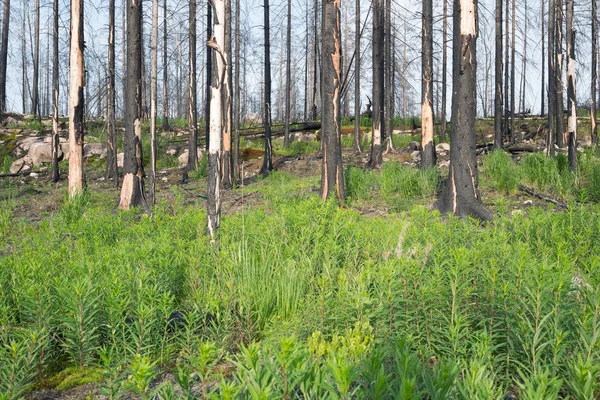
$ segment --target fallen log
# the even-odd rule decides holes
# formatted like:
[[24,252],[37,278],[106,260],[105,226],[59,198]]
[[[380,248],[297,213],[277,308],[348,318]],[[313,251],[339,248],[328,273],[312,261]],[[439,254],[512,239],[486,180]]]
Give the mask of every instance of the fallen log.
[[569,206],[565,203],[548,195],[535,191],[534,189],[521,184],[519,184],[518,189],[530,195],[535,197],[553,204],[559,207],[565,209]]

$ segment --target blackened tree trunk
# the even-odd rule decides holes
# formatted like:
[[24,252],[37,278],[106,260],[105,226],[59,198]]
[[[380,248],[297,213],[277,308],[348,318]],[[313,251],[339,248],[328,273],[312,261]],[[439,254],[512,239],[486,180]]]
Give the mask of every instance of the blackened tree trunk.
[[[556,23],[555,19],[556,9],[554,0],[549,0],[548,17],[548,45],[547,49],[548,69],[548,131],[546,147],[546,153],[552,156],[555,154],[555,150],[554,146],[556,137],[555,123],[556,109],[556,103],[555,54],[555,48],[554,43],[556,39],[555,34],[555,29]],[[560,111],[562,115],[562,109]]]
[[210,141],[208,145],[208,161],[207,216],[207,233],[212,241],[216,241],[220,225],[221,203],[220,193],[221,189],[221,136],[223,120],[222,105],[223,87],[227,82],[227,55],[224,51],[225,43],[225,0],[214,0],[213,4],[214,16],[214,38],[207,43],[214,51],[216,71],[210,91],[211,95],[209,99],[210,109]]
[[384,136],[386,144],[386,152],[394,150],[392,138],[393,111],[392,88],[392,69],[393,57],[391,49],[392,30],[391,25],[391,8],[392,0],[385,0],[385,31],[384,40],[385,52],[384,56],[385,60],[384,64],[385,66],[384,77],[385,91],[384,97],[385,101],[384,106]]
[[39,89],[39,60],[40,46],[39,42],[40,28],[40,1],[36,0],[35,9],[34,41],[33,68],[32,102],[32,106],[31,113],[34,115],[39,117],[40,112]]
[[85,108],[84,99],[85,70],[84,59],[84,15],[83,0],[71,0],[71,28],[70,51],[70,62],[69,67],[70,71],[69,112],[69,149],[70,153],[69,160],[69,197],[72,198],[82,194],[84,182],[83,163],[84,127],[84,112]]
[[263,176],[267,176],[272,169],[272,153],[271,130],[271,74],[270,51],[270,28],[269,5],[269,0],[264,0],[264,39],[265,43],[264,66],[264,78],[265,84],[263,108],[264,115],[265,137],[263,164],[260,172]]
[[494,113],[494,148],[498,149],[503,147],[503,138],[502,123],[503,109],[502,86],[502,73],[503,69],[502,60],[502,55],[503,51],[502,46],[502,0],[496,0],[495,19],[495,90]]
[[505,139],[511,135],[509,127],[509,120],[510,110],[508,110],[509,104],[509,85],[510,81],[509,64],[509,49],[510,51],[509,42],[509,21],[510,17],[509,10],[509,0],[506,0],[505,9],[505,31],[504,38],[505,36],[504,56],[504,98],[503,123],[503,135]]
[[[224,188],[228,189],[233,186],[233,162],[232,155],[231,114],[231,63],[228,62],[226,66],[228,79],[222,84],[223,93],[222,98],[223,104],[222,111],[223,115],[222,138],[222,184]],[[225,0],[225,19],[224,23],[225,27],[224,52],[227,60],[230,60],[231,48],[231,0]]]
[[158,62],[158,9],[159,7],[158,0],[153,0],[152,5],[152,22],[151,45],[151,67],[150,90],[150,139],[151,143],[150,150],[150,169],[149,180],[148,207],[153,207],[155,202],[156,182],[157,130],[157,126],[156,122],[157,116],[157,103],[158,89],[157,84]]
[[492,220],[492,215],[482,204],[478,189],[478,170],[477,165],[475,132],[476,72],[477,8],[477,0],[454,0],[453,43],[453,75],[452,122],[450,137],[451,142],[449,175],[442,193],[434,205],[439,211],[457,216],[471,216],[484,220]]
[[59,14],[59,7],[58,0],[53,0],[53,54],[52,103],[52,151],[52,182],[58,182],[60,178],[59,173],[59,157],[60,149],[59,126],[58,120],[59,116],[58,106],[59,98]]
[[[523,42],[522,65],[521,83],[520,94],[520,107],[521,117],[525,111],[525,105],[526,79],[527,57],[527,41],[528,37],[527,34],[528,28],[528,22],[526,22],[524,27]],[[524,13],[525,21],[528,21],[528,5],[527,0],[524,0]]]
[[163,124],[162,129],[167,132],[170,128],[169,123],[169,108],[168,85],[168,45],[167,14],[168,10],[167,5],[167,0],[164,0],[163,7],[163,57],[162,61],[163,73],[163,85],[162,89],[163,93]]
[[566,7],[567,58],[567,74],[568,116],[568,136],[567,134],[569,168],[574,171],[577,169],[577,122],[576,87],[575,83],[576,75],[575,31],[574,18],[574,0],[567,0]]
[[305,19],[306,28],[305,41],[305,59],[304,82],[304,105],[303,120],[307,122],[308,116],[308,84],[309,62],[309,51],[310,53],[309,37],[310,37],[308,33],[310,24],[309,17],[309,0],[306,0]]
[[107,115],[107,153],[105,179],[113,179],[113,184],[118,188],[117,144],[116,127],[116,109],[115,102],[116,98],[115,81],[115,0],[109,0],[109,22],[108,45],[108,77],[107,94],[108,98]]
[[447,51],[447,25],[448,15],[447,4],[449,0],[443,0],[443,8],[442,47],[442,80],[441,119],[440,142],[446,142],[447,120]]
[[[207,48],[206,61],[206,96],[207,100],[205,106],[205,113],[206,117],[205,122],[205,137],[206,149],[208,152],[208,148],[210,139],[210,114],[211,110],[210,101],[211,96],[212,74],[213,70],[212,53],[209,48]],[[208,6],[207,9],[207,41],[212,38],[212,31],[213,27],[212,20],[212,7]]]
[[323,92],[322,101],[322,154],[321,195],[322,199],[335,198],[342,204],[345,200],[345,189],[343,173],[341,144],[340,140],[341,132],[340,96],[342,83],[340,11],[340,0],[324,0],[323,5],[322,46],[322,57],[323,77],[322,88]]
[[545,63],[546,59],[545,50],[545,1],[541,1],[541,37],[542,35],[541,43],[542,61],[541,59],[542,64],[541,69],[541,104],[540,116],[544,117],[545,113],[545,99],[546,95],[545,78]]
[[241,98],[240,75],[240,0],[235,0],[235,67],[234,90],[234,122],[235,126],[234,131],[234,176],[236,181],[241,180],[240,165],[240,132],[241,106],[240,102]]
[[192,171],[196,169],[198,164],[197,146],[198,138],[197,109],[197,92],[196,87],[197,83],[196,60],[197,60],[196,47],[196,0],[190,0],[189,5],[189,79],[188,102],[189,106],[188,113],[188,120],[190,124],[190,128],[188,146],[188,159],[187,170]]
[[10,21],[10,0],[4,0],[4,8],[2,26],[2,32],[0,52],[0,115],[6,112],[6,80],[8,48]]
[[563,0],[556,0],[556,19],[555,32],[556,36],[555,43],[555,55],[556,61],[555,65],[556,95],[556,118],[557,122],[556,143],[560,149],[566,147],[566,130],[564,118],[563,80],[562,82],[563,68],[563,59],[562,48],[563,32],[562,28],[563,20]]
[[142,42],[141,38],[142,32],[141,28],[142,18],[142,0],[128,0],[127,13],[127,69],[125,109],[125,130],[123,180],[119,208],[123,210],[142,205],[144,198],[144,173],[142,161],[141,131],[142,113]]
[[370,168],[377,169],[381,168],[382,164],[382,141],[384,101],[384,13],[383,0],[373,0],[373,43],[372,47],[373,57],[373,102],[372,125],[372,138],[370,158],[368,164]]
[[313,66],[313,82],[311,116],[311,118],[314,122],[317,118],[317,93],[318,71],[318,0],[314,0],[314,8],[313,31],[314,43]]
[[360,140],[361,132],[361,90],[360,85],[361,81],[360,77],[361,65],[361,47],[360,45],[361,29],[360,10],[361,4],[360,0],[356,0],[355,25],[355,94],[355,104],[354,115],[355,119],[354,124],[354,151],[356,155],[362,153]]
[[422,62],[422,75],[421,100],[422,140],[421,168],[425,169],[434,167],[436,164],[436,156],[434,139],[433,100],[433,9],[432,0],[422,0],[422,54],[421,58]]
[[287,0],[287,26],[286,49],[286,69],[285,102],[285,110],[284,133],[284,145],[285,147],[289,146],[290,114],[291,102],[290,104],[291,96],[290,97],[291,89],[291,0]]
[[512,0],[512,6],[511,25],[512,29],[511,34],[511,79],[510,83],[511,87],[510,97],[511,101],[510,120],[510,139],[513,144],[516,138],[515,133],[514,117],[515,113],[515,83],[516,79],[515,68],[516,40],[516,9],[515,4],[516,0]]
[[597,75],[597,4],[597,0],[591,0],[592,10],[592,21],[591,44],[592,48],[591,63],[591,105],[590,109],[591,119],[591,135],[592,143],[597,144],[598,142],[596,115],[596,97]]

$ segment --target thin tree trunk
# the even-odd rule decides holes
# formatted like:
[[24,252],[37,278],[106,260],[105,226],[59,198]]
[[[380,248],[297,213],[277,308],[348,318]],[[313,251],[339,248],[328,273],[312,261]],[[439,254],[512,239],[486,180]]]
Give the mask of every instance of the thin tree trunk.
[[7,69],[8,46],[10,23],[10,0],[4,0],[4,6],[2,26],[2,32],[0,52],[0,115],[5,113],[7,108],[6,105],[6,91]]
[[509,65],[510,67],[509,58],[510,51],[509,42],[509,20],[510,16],[509,11],[509,1],[511,0],[506,0],[505,11],[505,31],[504,38],[505,36],[504,67],[504,111],[504,117],[503,134],[504,138],[509,138],[512,134],[509,128],[509,120],[510,110],[508,110],[509,104],[510,104],[509,100],[509,86],[510,80]]
[[[231,148],[232,150],[231,119],[231,65],[228,61],[226,65],[227,73],[227,79],[223,84],[223,89],[222,102],[223,106],[222,147],[222,184],[224,188],[228,189],[233,186],[233,162]],[[231,47],[231,0],[225,0],[225,34],[224,51],[226,59],[230,61]]]
[[159,7],[158,0],[153,0],[152,5],[152,23],[151,46],[151,71],[150,94],[150,161],[148,204],[152,208],[155,202],[156,182],[157,130],[156,122],[157,116],[157,91],[158,55],[158,9]]
[[381,168],[383,162],[382,157],[382,142],[384,99],[384,14],[383,0],[373,0],[373,43],[372,47],[373,55],[373,107],[372,130],[372,138],[370,158],[368,164],[370,168],[377,169]]
[[491,220],[493,216],[482,204],[478,190],[478,171],[476,155],[475,125],[476,77],[477,5],[477,0],[454,0],[453,49],[453,86],[451,140],[449,177],[446,181],[442,194],[433,206],[440,211],[457,216],[471,216],[484,220]]
[[120,199],[119,208],[123,210],[142,205],[144,200],[144,175],[142,160],[141,132],[142,112],[142,32],[141,28],[142,18],[142,0],[128,0],[127,13],[127,75],[125,127],[124,154],[123,180]]
[[[209,99],[211,98],[212,73],[213,72],[212,51],[207,47],[206,60],[206,98]],[[206,149],[208,152],[208,148],[210,139],[210,129],[211,107],[210,102],[211,101],[207,100],[205,105],[206,109],[205,114],[205,137]],[[212,7],[208,6],[207,9],[207,40],[210,40],[212,37],[212,31],[213,27],[212,20]]]
[[128,0],[122,0],[122,40],[122,82],[123,110],[123,120],[126,114],[127,100],[127,36],[127,20]]
[[345,200],[345,194],[340,137],[341,133],[340,102],[340,95],[342,82],[340,12],[340,0],[323,1],[322,49],[323,83],[322,90],[322,152],[321,199],[336,198],[342,205]]
[[526,76],[527,62],[527,43],[528,35],[527,37],[528,17],[528,7],[527,0],[524,0],[524,15],[525,19],[524,26],[523,45],[522,64],[521,86],[520,93],[520,110],[522,116],[525,111]]
[[514,119],[515,111],[515,83],[516,79],[515,68],[516,42],[516,0],[512,0],[511,31],[511,79],[510,83],[511,87],[510,97],[511,101],[510,120],[510,139],[513,144],[516,139]]
[[235,67],[234,90],[234,122],[235,126],[234,139],[234,179],[237,181],[242,179],[240,168],[240,132],[241,106],[240,102],[241,98],[240,75],[240,0],[235,0]]
[[167,0],[164,0],[163,5],[163,58],[162,62],[163,72],[163,106],[163,124],[162,128],[165,132],[170,130],[169,121],[169,107],[168,84],[168,45],[167,14],[168,10],[167,5]]
[[210,115],[210,141],[208,144],[208,160],[207,233],[213,242],[217,240],[218,232],[220,225],[221,203],[220,191],[221,181],[221,135],[223,119],[222,106],[222,97],[224,93],[222,86],[227,84],[228,80],[227,75],[227,55],[224,51],[225,45],[225,0],[214,0],[213,7],[215,15],[214,34],[213,39],[209,41],[209,46],[214,49],[216,71],[211,88],[211,94],[209,102],[211,110]]
[[393,151],[392,133],[393,113],[393,109],[391,93],[392,83],[391,76],[392,64],[391,41],[391,35],[392,31],[391,24],[391,0],[385,0],[385,18],[384,53],[385,64],[384,79],[385,83],[384,106],[384,135],[386,143],[386,151]]
[[563,16],[563,0],[556,0],[556,27],[555,25],[556,41],[555,43],[556,51],[555,77],[556,81],[556,110],[557,126],[556,143],[560,149],[566,147],[566,131],[564,117],[563,83],[562,81],[563,69],[563,58],[562,49],[563,32],[562,28]]
[[190,0],[189,5],[189,75],[188,100],[189,106],[188,119],[190,123],[190,128],[188,146],[188,159],[187,170],[192,171],[196,169],[198,165],[197,145],[198,139],[197,108],[197,91],[196,87],[197,83],[196,79],[197,75],[196,68],[196,62],[197,58],[196,49],[196,0]]
[[105,179],[113,179],[113,183],[117,189],[118,187],[117,142],[116,130],[115,101],[116,97],[115,78],[115,0],[109,0],[109,22],[108,45],[108,79],[107,94],[108,98],[107,117],[107,149],[106,168]]
[[361,29],[360,10],[361,4],[360,0],[356,0],[355,25],[355,100],[355,107],[354,112],[355,116],[354,125],[354,153],[358,154],[362,153],[360,140],[361,138],[361,90],[360,85],[361,81],[360,77],[361,65],[361,47],[360,43],[361,35]]
[[311,118],[314,122],[317,118],[317,99],[316,101],[317,93],[318,65],[318,7],[318,0],[314,0],[314,10],[313,33],[314,37],[313,70],[313,82],[312,105]]
[[28,11],[26,6],[23,7],[22,23],[21,27],[22,47],[21,53],[22,77],[22,104],[23,114],[27,114],[27,108],[28,104],[27,100],[28,90],[28,72],[27,49],[26,26],[26,16]]
[[263,176],[267,176],[272,169],[272,154],[271,131],[271,75],[270,52],[270,27],[269,4],[269,0],[264,0],[264,29],[265,51],[265,67],[264,76],[265,86],[264,101],[263,105],[264,109],[265,142],[263,164],[260,172]]
[[408,94],[407,96],[408,86],[407,73],[408,69],[407,48],[407,35],[406,24],[404,24],[403,47],[403,66],[402,79],[403,101],[403,117],[405,120],[408,116]]
[[597,144],[598,142],[596,112],[596,97],[597,75],[597,60],[598,56],[597,41],[597,0],[591,0],[592,10],[592,21],[591,44],[592,48],[591,63],[591,105],[590,109],[591,121],[591,137],[592,143]]
[[555,17],[556,13],[555,0],[549,0],[548,17],[548,45],[547,49],[548,67],[548,131],[546,147],[546,151],[548,155],[553,156],[555,153],[555,148],[554,146],[556,138],[555,121],[555,117],[557,112],[556,108],[556,100],[555,55],[555,51],[556,51],[554,43],[556,39],[555,34],[555,28],[556,24]]
[[440,142],[446,142],[447,120],[447,47],[447,24],[448,14],[447,5],[449,0],[443,0],[443,17],[442,40],[442,80],[441,119]]
[[286,49],[286,73],[285,106],[284,136],[284,147],[288,147],[290,138],[289,139],[290,109],[290,102],[291,80],[291,0],[287,0],[287,26]]
[[545,114],[545,99],[546,95],[545,74],[545,63],[546,59],[545,50],[545,4],[545,0],[541,2],[541,49],[542,53],[541,68],[541,106],[540,115],[542,118]]
[[34,45],[33,64],[33,77],[32,100],[32,106],[31,113],[35,116],[39,117],[40,113],[39,94],[39,60],[40,46],[39,41],[40,27],[39,29],[40,21],[40,1],[36,0],[35,7]]
[[421,161],[421,168],[425,169],[434,167],[436,164],[436,157],[434,140],[433,99],[433,7],[432,0],[422,0],[422,54],[421,58],[422,62],[422,70],[421,103],[422,146]]
[[69,149],[70,153],[69,160],[69,197],[73,198],[83,193],[84,178],[83,167],[84,123],[84,98],[85,72],[84,57],[83,53],[85,45],[84,38],[84,15],[83,0],[71,0],[71,28],[70,51],[70,62],[69,67],[70,71],[69,112]]
[[60,144],[59,131],[59,125],[58,121],[59,115],[58,107],[59,97],[59,17],[59,7],[58,0],[53,0],[53,76],[52,81],[53,91],[52,100],[52,124],[53,128],[52,141],[53,156],[52,157],[52,182],[58,182],[60,178],[59,165]]
[[567,84],[568,106],[568,132],[567,136],[569,168],[574,171],[577,170],[577,116],[576,93],[576,61],[575,42],[574,7],[574,0],[567,0],[566,7],[566,14],[567,54]]
[[309,52],[309,28],[310,24],[309,19],[309,2],[310,1],[306,0],[305,21],[306,25],[305,44],[305,58],[304,91],[304,105],[303,120],[307,122],[308,114],[308,86]]

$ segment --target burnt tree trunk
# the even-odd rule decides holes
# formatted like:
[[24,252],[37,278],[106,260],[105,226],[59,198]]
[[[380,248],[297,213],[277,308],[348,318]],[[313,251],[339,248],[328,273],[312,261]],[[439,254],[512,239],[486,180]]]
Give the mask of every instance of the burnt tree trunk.
[[236,181],[242,179],[240,168],[240,130],[241,108],[240,99],[241,101],[240,72],[240,0],[235,0],[235,63],[234,94],[234,157],[233,155],[234,163],[234,176]]
[[222,86],[227,84],[227,55],[224,51],[225,43],[225,0],[214,0],[213,5],[214,17],[214,36],[208,43],[210,48],[214,51],[216,70],[210,89],[210,96],[209,100],[210,108],[210,141],[208,145],[208,166],[207,209],[207,233],[213,242],[217,240],[220,225],[221,203],[221,134],[223,126],[222,97],[224,93]]
[[291,88],[291,0],[287,0],[287,25],[286,48],[286,68],[285,101],[285,110],[284,133],[284,147],[288,147],[290,138],[289,137],[290,114],[291,102],[290,96]]
[[[549,0],[548,17],[548,45],[547,49],[548,69],[548,131],[546,147],[546,153],[552,157],[555,153],[556,128],[555,119],[557,111],[556,106],[556,102],[555,53],[555,48],[554,43],[556,39],[555,34],[555,28],[556,24],[555,17],[555,13],[556,9],[554,0]],[[562,109],[560,111],[562,115]]]
[[163,110],[163,124],[162,128],[165,132],[170,130],[169,121],[169,109],[168,86],[168,41],[167,18],[167,0],[164,0],[163,5],[163,56],[162,60],[163,74],[163,85],[162,89],[163,93],[163,102],[162,106]]
[[432,0],[422,0],[422,54],[421,58],[422,62],[421,97],[422,142],[421,163],[421,168],[425,169],[435,167],[436,163],[436,156],[434,139],[433,100],[433,7]]
[[384,76],[385,91],[384,98],[384,136],[386,144],[386,151],[394,151],[392,137],[393,112],[392,91],[392,80],[391,78],[393,58],[391,48],[392,29],[391,26],[391,0],[385,0],[385,14],[384,55],[384,63],[385,67]]
[[40,1],[36,0],[35,7],[34,39],[33,68],[32,103],[31,113],[39,118],[40,114],[39,87],[39,63],[40,45],[39,41],[40,29]]
[[381,168],[382,164],[382,141],[384,101],[384,13],[383,0],[373,0],[373,43],[372,47],[373,57],[373,102],[372,125],[372,139],[370,157],[368,164],[370,168],[377,169]]
[[322,154],[321,195],[322,199],[335,198],[342,204],[345,200],[345,190],[343,172],[341,144],[340,140],[341,132],[340,96],[342,81],[341,53],[340,0],[324,0],[323,5],[322,46],[322,64],[323,72],[322,91]]
[[58,0],[53,0],[53,61],[52,96],[52,182],[58,182],[60,178],[59,173],[59,153],[60,149],[59,126],[58,120],[59,116],[58,104],[59,100],[59,16],[59,7]]
[[313,27],[314,45],[313,68],[313,82],[311,116],[311,120],[316,121],[317,117],[317,99],[316,101],[317,93],[318,71],[318,5],[318,0],[314,0],[314,14]]
[[8,46],[10,22],[10,0],[4,0],[4,8],[2,24],[2,31],[0,53],[0,115],[6,112],[6,89]]
[[562,79],[563,71],[563,59],[562,48],[563,32],[562,28],[563,16],[563,0],[556,0],[556,19],[555,32],[556,36],[555,43],[555,56],[556,60],[555,64],[556,96],[556,118],[557,122],[556,135],[556,143],[560,149],[566,147],[566,131],[564,117],[563,83]]
[[[233,186],[232,142],[231,127],[231,64],[228,62],[226,66],[228,79],[222,85],[223,92],[222,99],[223,104],[222,111],[223,116],[222,137],[222,184],[224,188],[228,189]],[[224,23],[225,27],[224,51],[226,59],[230,61],[231,47],[231,0],[225,0],[225,19]]]
[[264,66],[264,97],[263,106],[265,131],[263,164],[260,171],[263,176],[267,176],[273,168],[272,163],[271,121],[271,74],[270,51],[270,27],[269,4],[269,0],[264,0],[264,39],[265,43]]
[[541,106],[540,115],[542,118],[545,114],[545,99],[546,95],[545,78],[545,63],[546,59],[545,50],[545,1],[541,1],[541,47],[542,57],[541,64],[541,96],[540,98],[541,102]]
[[197,109],[197,78],[196,63],[197,59],[196,48],[196,0],[190,0],[189,5],[189,74],[188,101],[189,105],[188,114],[188,119],[190,124],[190,128],[188,144],[188,159],[187,170],[192,171],[196,169],[198,164],[197,146],[198,136]]
[[502,46],[502,0],[496,0],[495,19],[495,90],[494,113],[494,148],[498,149],[503,147],[503,137],[502,124],[503,108],[502,85],[502,73],[503,69],[502,60],[502,55],[503,51]]
[[153,0],[152,5],[152,22],[151,45],[151,67],[150,90],[150,166],[149,182],[148,201],[148,207],[153,207],[155,201],[156,183],[157,131],[156,118],[157,120],[157,103],[158,89],[157,84],[158,62],[158,9],[159,7],[158,0]]
[[355,116],[354,125],[354,151],[356,155],[362,153],[360,140],[361,134],[361,92],[360,85],[361,81],[360,77],[361,65],[361,48],[360,44],[361,32],[360,34],[361,29],[360,10],[361,4],[360,0],[356,0],[355,43],[355,97],[354,118]]
[[447,24],[448,15],[447,4],[449,0],[443,0],[443,12],[442,43],[442,80],[441,119],[440,142],[446,142],[447,122],[447,53]]
[[124,210],[141,205],[144,200],[144,173],[142,161],[141,131],[142,113],[142,42],[141,38],[142,32],[141,28],[142,18],[142,0],[128,0],[127,13],[127,68],[125,108],[125,128],[123,180],[120,199],[119,208]]
[[69,112],[69,197],[72,198],[82,194],[84,182],[83,161],[84,129],[84,119],[85,103],[84,98],[85,72],[84,57],[83,53],[85,45],[84,40],[84,15],[83,0],[71,0],[71,27],[70,50],[70,62],[69,67],[70,71]]
[[108,76],[107,95],[108,99],[107,114],[107,153],[105,179],[113,179],[113,183],[117,189],[118,187],[117,143],[116,126],[116,109],[115,102],[116,98],[115,83],[115,0],[109,0],[109,21],[108,44]]
[[453,77],[452,122],[450,137],[451,142],[449,175],[445,183],[443,191],[433,207],[440,211],[456,216],[470,216],[484,220],[492,220],[492,215],[482,204],[478,189],[478,172],[476,154],[475,128],[476,76],[477,6],[477,0],[454,0],[453,37]]
[[596,97],[597,75],[597,59],[598,55],[597,42],[597,0],[591,0],[592,12],[592,21],[591,44],[592,48],[591,63],[591,105],[590,109],[591,121],[591,135],[592,143],[597,144],[598,142],[596,112]]
[[568,118],[568,131],[567,135],[569,168],[574,171],[577,170],[577,120],[576,89],[576,66],[575,37],[574,14],[574,0],[567,0],[566,7],[566,28],[567,50],[567,74]]
[[510,139],[512,144],[516,140],[514,119],[515,113],[515,83],[516,79],[515,68],[516,40],[516,8],[515,4],[516,0],[512,0],[511,31],[511,79],[510,83],[511,87],[510,96],[511,103],[510,104],[511,109],[510,112]]
[[[205,138],[206,148],[207,152],[210,139],[210,118],[211,108],[209,100],[211,96],[212,75],[213,71],[212,52],[209,47],[207,48],[206,61],[206,98],[207,100],[205,106]],[[207,10],[207,40],[211,39],[213,34],[212,31],[213,27],[212,22],[212,7],[208,5]]]

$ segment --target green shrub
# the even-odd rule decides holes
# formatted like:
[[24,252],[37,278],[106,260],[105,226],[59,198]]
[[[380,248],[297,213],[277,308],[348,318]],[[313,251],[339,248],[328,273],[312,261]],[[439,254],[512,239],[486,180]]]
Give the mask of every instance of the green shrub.
[[559,154],[555,157],[548,157],[539,153],[533,153],[525,156],[521,159],[520,168],[522,176],[525,182],[532,185],[537,189],[541,191],[545,191],[549,190],[558,194],[564,196],[573,191],[575,180],[575,176],[568,168],[568,160],[565,154]]
[[518,187],[520,180],[520,171],[508,153],[502,150],[496,150],[487,155],[483,159],[484,172],[491,180],[492,186],[496,189],[504,192],[507,194],[515,193]]
[[424,170],[406,167],[397,162],[389,162],[384,164],[381,173],[380,184],[382,196],[390,208],[395,211],[406,209],[406,200],[417,199],[426,199],[432,197],[436,192],[439,180],[438,172],[435,168]]
[[375,192],[378,190],[379,179],[379,175],[371,170],[364,170],[354,167],[348,167],[345,174],[346,194],[350,200],[367,200],[373,197]]

